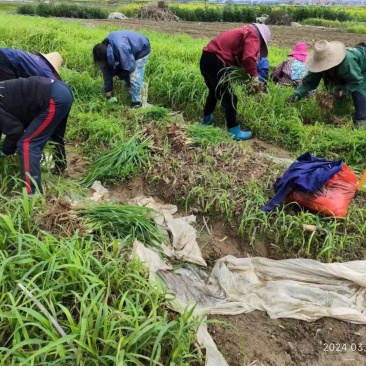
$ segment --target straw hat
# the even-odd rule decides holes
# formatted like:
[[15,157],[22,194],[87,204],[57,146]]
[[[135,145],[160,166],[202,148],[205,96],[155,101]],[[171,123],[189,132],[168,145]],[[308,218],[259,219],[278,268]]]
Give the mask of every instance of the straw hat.
[[265,44],[262,48],[261,46],[260,55],[262,57],[267,57],[268,55],[268,44],[270,40],[271,34],[271,32],[268,26],[264,24],[256,23],[252,23],[252,26],[255,26],[259,32]]
[[336,41],[329,42],[325,40],[322,40],[315,43],[313,53],[309,55],[306,60],[305,64],[308,70],[312,72],[321,72],[332,68],[340,64],[344,59],[346,55],[346,47],[342,42]]
[[42,54],[41,52],[37,51],[36,50],[36,54],[44,58],[52,67],[57,78],[57,79],[61,80],[60,73],[60,69],[63,62],[63,60],[61,56],[58,52],[54,52],[46,54]]

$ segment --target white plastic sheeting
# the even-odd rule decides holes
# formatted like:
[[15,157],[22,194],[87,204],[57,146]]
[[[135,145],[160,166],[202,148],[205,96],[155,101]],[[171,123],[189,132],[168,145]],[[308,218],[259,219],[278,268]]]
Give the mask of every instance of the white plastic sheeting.
[[308,321],[314,321],[322,317],[330,317],[354,323],[366,324],[366,261],[355,261],[343,263],[334,263],[326,264],[308,259],[273,260],[259,257],[251,258],[236,258],[232,256],[227,256],[218,260],[209,275],[203,270],[191,267],[181,268],[174,271],[161,270],[158,273],[170,290],[176,294],[176,300],[177,308],[184,308],[190,303],[196,303],[196,313],[226,314],[233,315],[257,310],[266,311],[271,318],[293,318]]
[[202,266],[206,266],[206,263],[202,256],[201,251],[198,245],[196,231],[192,225],[196,220],[195,216],[191,215],[190,216],[174,218],[173,216],[177,211],[177,207],[173,205],[160,204],[153,199],[141,196],[134,198],[132,202],[135,204],[151,208],[162,214],[161,216],[157,216],[155,220],[158,225],[167,232],[167,237],[171,237],[170,243],[168,242],[163,245],[164,254],[172,259],[178,259],[182,261],[194,263]]
[[[152,198],[139,197],[133,201],[141,205],[151,207],[163,214],[155,220],[166,232],[171,243],[162,246],[167,257],[164,259],[153,250],[138,242],[134,243],[133,251],[149,268],[151,280],[162,279],[175,299],[172,303],[173,309],[180,312],[189,306],[195,306],[194,314],[225,314],[232,315],[250,312],[254,310],[266,311],[271,318],[293,318],[308,321],[314,321],[322,317],[331,317],[353,323],[366,324],[366,261],[355,261],[343,263],[332,263],[326,264],[308,259],[273,260],[261,257],[247,258],[224,257],[218,260],[210,272],[207,269],[196,240],[195,230],[191,225],[195,216],[176,218],[172,216],[178,211],[175,206],[156,203]],[[207,347],[207,366],[228,366],[205,327],[201,327],[197,337],[201,345]],[[182,267],[174,269],[170,262],[173,259],[188,262]]]

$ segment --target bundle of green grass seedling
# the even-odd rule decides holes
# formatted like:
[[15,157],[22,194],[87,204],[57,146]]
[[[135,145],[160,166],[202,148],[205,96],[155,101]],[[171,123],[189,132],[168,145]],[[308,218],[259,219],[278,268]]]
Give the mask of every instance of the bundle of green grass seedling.
[[133,240],[137,240],[145,244],[154,245],[161,243],[164,239],[163,231],[159,227],[153,219],[159,214],[152,209],[146,207],[129,205],[119,205],[103,204],[80,210],[78,214],[86,217],[85,224],[87,228],[101,235],[108,235],[118,239],[124,239],[128,237]]
[[148,163],[150,156],[149,152],[147,148],[150,142],[150,138],[143,138],[141,133],[137,133],[130,139],[117,145],[95,160],[89,167],[88,172],[82,183],[88,186],[92,185],[95,180],[99,180],[103,183],[114,182],[126,179],[138,173]]

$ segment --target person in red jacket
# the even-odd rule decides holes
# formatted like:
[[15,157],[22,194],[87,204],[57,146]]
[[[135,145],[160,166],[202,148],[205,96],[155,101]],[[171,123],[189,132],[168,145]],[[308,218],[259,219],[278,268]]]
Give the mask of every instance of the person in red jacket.
[[213,112],[219,100],[224,108],[227,126],[228,130],[236,140],[245,140],[251,137],[251,132],[247,131],[241,131],[236,115],[237,97],[230,90],[228,83],[224,81],[225,69],[230,66],[241,66],[249,76],[259,83],[257,67],[257,61],[262,57],[267,57],[268,53],[268,44],[271,34],[269,28],[263,24],[254,23],[235,29],[226,31],[222,33],[217,37],[209,42],[207,46],[203,48],[200,64],[201,73],[209,90],[204,109],[203,124],[208,125],[212,124],[213,118]]

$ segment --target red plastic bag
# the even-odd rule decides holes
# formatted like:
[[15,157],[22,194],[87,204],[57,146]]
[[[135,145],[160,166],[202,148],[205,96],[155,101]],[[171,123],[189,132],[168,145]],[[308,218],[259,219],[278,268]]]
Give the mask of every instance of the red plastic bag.
[[348,207],[356,192],[358,178],[356,175],[347,165],[343,164],[341,171],[337,173],[317,191],[312,193],[307,193],[295,190],[290,192],[285,199],[286,202],[295,202],[313,211],[320,212],[328,216],[332,216],[345,217],[347,213]]

